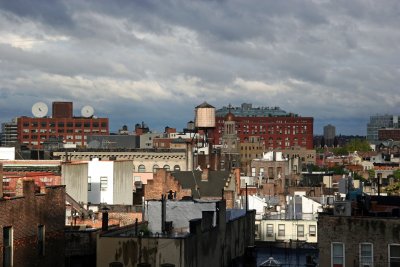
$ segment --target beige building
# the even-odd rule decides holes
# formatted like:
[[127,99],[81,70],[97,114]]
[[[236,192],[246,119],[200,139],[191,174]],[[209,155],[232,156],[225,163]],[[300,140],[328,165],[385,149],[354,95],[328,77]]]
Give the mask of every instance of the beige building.
[[264,145],[259,136],[251,136],[249,139],[240,143],[240,149],[241,167],[244,173],[248,173],[250,169],[251,162],[253,159],[260,158],[262,157],[264,150]]
[[97,158],[100,160],[132,160],[134,167],[134,171],[141,172],[153,172],[154,169],[158,168],[175,169],[179,167],[179,170],[186,171],[191,171],[193,168],[193,158],[191,154],[186,152],[191,150],[190,149],[186,150],[182,149],[141,149],[128,151],[92,150],[84,151],[53,152],[53,157],[65,161],[87,161],[93,158]]
[[317,220],[298,220],[271,219],[256,221],[256,241],[279,242],[285,242],[300,241],[310,243],[317,243]]

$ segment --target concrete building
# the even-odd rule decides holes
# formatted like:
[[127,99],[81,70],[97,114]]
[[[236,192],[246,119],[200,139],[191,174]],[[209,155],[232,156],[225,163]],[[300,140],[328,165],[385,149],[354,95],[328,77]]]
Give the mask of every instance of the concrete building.
[[[0,236],[0,248],[1,252],[0,261],[0,265],[5,267],[54,266],[64,266],[65,244],[64,230],[65,224],[65,186],[46,187],[44,192],[40,193],[35,191],[34,181],[26,180],[19,182],[17,196],[13,198],[3,198],[0,191],[0,228],[2,232]],[[0,183],[2,177],[0,173]]]
[[262,141],[264,146],[269,150],[290,148],[293,146],[300,146],[309,149],[313,148],[313,117],[301,117],[295,114],[287,113],[278,107],[261,107],[253,108],[251,104],[242,104],[242,107],[226,107],[216,110],[216,127],[213,133],[214,144],[222,145],[222,136],[224,132],[224,126],[225,116],[230,112],[234,115],[236,124],[236,129],[240,142],[246,141],[252,136],[259,136]]
[[336,136],[336,130],[335,126],[329,124],[323,127],[323,133],[325,144],[326,146],[330,147],[334,146],[334,140]]
[[370,121],[367,125],[367,141],[368,141],[373,144],[377,144],[379,141],[378,130],[384,128],[399,128],[399,125],[398,120],[399,116],[397,115],[391,115],[385,114],[387,115],[378,115],[370,116]]
[[[97,262],[99,267],[120,266],[132,267],[137,266],[165,266],[188,267],[231,266],[235,259],[244,255],[246,248],[254,245],[254,211],[230,212],[226,210],[225,201],[215,202],[215,209],[210,211],[203,211],[201,217],[196,216],[189,219],[188,230],[182,230],[174,231],[174,224],[169,224],[165,232],[154,233],[149,231],[146,225],[139,225],[128,228],[107,231],[100,234],[97,240]],[[167,215],[172,209],[166,209]],[[191,214],[190,209],[184,214]]]
[[118,150],[97,149],[75,150],[61,150],[52,153],[54,159],[58,159],[62,161],[88,161],[93,158],[99,158],[99,160],[131,160],[133,163],[134,171],[141,172],[153,172],[153,169],[158,168],[175,169],[179,167],[179,170],[185,171],[189,171],[193,169],[193,159],[190,149],[185,150],[181,149],[177,150],[171,149],[150,149]]

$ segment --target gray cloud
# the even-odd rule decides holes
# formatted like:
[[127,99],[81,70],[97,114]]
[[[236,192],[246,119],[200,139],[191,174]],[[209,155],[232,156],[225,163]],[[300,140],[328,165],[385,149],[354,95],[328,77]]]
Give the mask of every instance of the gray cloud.
[[342,133],[365,134],[366,126],[362,124],[372,115],[378,113],[400,114],[398,87],[400,47],[400,2],[393,0],[378,1],[294,1],[191,1],[177,0],[155,1],[107,0],[85,1],[25,1],[0,1],[0,103],[2,110],[0,121],[7,121],[16,116],[30,115],[30,106],[37,101],[73,101],[77,116],[83,105],[89,104],[95,107],[97,115],[110,117],[112,130],[116,130],[124,124],[133,125],[144,120],[152,127],[160,130],[167,125],[179,128],[185,127],[187,121],[192,120],[194,107],[205,100],[217,107],[229,104],[239,105],[243,102],[251,102],[255,105],[278,106],[287,111],[315,117],[315,133],[321,133],[323,123],[336,123]]

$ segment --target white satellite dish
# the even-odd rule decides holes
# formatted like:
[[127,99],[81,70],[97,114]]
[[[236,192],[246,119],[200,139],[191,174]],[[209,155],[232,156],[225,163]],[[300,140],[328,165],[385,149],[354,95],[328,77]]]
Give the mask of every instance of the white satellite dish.
[[93,116],[94,112],[94,108],[91,106],[88,105],[84,106],[81,110],[81,114],[82,116],[87,118]]
[[48,112],[48,107],[45,103],[41,102],[36,102],[32,107],[32,113],[34,117],[41,118],[46,116]]

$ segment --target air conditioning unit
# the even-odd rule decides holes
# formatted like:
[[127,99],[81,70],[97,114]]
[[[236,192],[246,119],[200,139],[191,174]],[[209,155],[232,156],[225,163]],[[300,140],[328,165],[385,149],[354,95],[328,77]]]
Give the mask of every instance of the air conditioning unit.
[[334,208],[333,213],[334,211],[334,216],[351,216],[351,202],[349,201],[337,201],[335,202],[334,203]]

